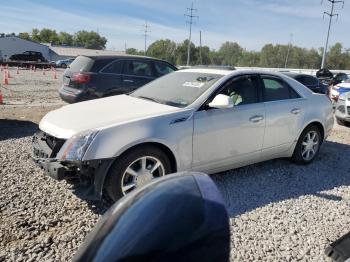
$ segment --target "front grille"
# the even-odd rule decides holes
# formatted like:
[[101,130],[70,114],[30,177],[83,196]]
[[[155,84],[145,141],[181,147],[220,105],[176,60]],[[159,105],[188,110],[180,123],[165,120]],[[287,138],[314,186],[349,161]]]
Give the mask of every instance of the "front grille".
[[45,133],[44,132],[42,139],[42,140],[46,141],[46,143],[52,151],[50,158],[51,157],[56,157],[57,154],[63,145],[65,141],[64,139],[60,139],[52,136]]
[[345,106],[343,105],[339,105],[341,106],[338,106],[337,110],[343,114],[345,114]]
[[41,131],[38,131],[33,137],[33,153],[36,157],[43,158],[54,158],[58,155],[57,154],[65,142],[65,140],[54,137]]

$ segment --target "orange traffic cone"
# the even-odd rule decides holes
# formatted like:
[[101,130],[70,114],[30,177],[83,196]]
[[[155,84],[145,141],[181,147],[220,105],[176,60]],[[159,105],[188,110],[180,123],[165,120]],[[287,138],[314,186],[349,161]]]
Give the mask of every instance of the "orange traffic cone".
[[9,83],[8,78],[6,72],[7,71],[4,71],[3,76],[3,85],[8,85]]
[[3,96],[0,88],[0,104],[3,104]]

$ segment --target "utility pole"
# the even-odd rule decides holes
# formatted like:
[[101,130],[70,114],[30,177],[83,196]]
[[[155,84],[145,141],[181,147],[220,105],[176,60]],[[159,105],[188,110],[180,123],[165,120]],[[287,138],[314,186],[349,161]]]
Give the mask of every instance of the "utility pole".
[[190,8],[187,8],[187,13],[183,15],[188,18],[190,19],[185,22],[188,23],[190,25],[190,29],[188,42],[187,59],[187,66],[189,66],[190,62],[190,52],[191,38],[192,28],[192,24],[194,24],[193,19],[193,18],[197,18],[199,17],[192,14],[198,10],[196,9],[194,9],[193,6],[193,1]]
[[203,65],[202,58],[202,31],[200,31],[200,47],[199,51],[200,59],[200,64]]
[[331,3],[331,12],[325,12],[323,13],[323,17],[326,15],[330,16],[329,17],[329,23],[327,35],[325,46],[323,51],[323,55],[322,60],[321,69],[324,69],[325,65],[326,57],[326,53],[328,48],[328,44],[331,27],[333,17],[336,16],[338,17],[339,15],[334,13],[334,5],[338,3],[342,3],[343,7],[344,5],[344,1],[334,0],[326,0]]
[[150,31],[149,29],[150,27],[147,22],[146,20],[144,27],[144,53],[146,56],[147,48],[147,40],[148,34]]
[[287,68],[288,61],[291,47],[292,45],[293,34],[290,34],[290,39],[288,47],[288,49],[285,62],[285,68]]

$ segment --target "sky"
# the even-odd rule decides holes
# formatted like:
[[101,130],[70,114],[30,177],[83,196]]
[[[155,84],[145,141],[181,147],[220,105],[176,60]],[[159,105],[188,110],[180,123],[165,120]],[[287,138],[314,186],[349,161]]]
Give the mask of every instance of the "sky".
[[[97,31],[108,39],[107,49],[124,51],[125,47],[130,48],[144,49],[143,25],[147,22],[150,26],[148,44],[160,39],[170,39],[176,42],[181,42],[189,37],[189,26],[184,15],[191,4],[192,0],[101,0],[97,1],[87,0],[61,0],[57,1],[41,0],[12,0],[2,2],[0,6],[0,32],[8,33],[31,32],[31,28],[48,28],[73,33],[79,30]],[[323,11],[330,11],[330,3],[326,0],[320,0],[193,0],[194,8],[198,9],[194,14],[200,17],[194,19],[195,23],[192,29],[192,41],[199,46],[199,31],[202,31],[202,44],[217,50],[224,41],[235,41],[248,50],[260,50],[266,43],[279,44],[288,44],[292,36],[293,45],[309,48],[313,47],[318,48],[324,46],[328,25],[328,17],[323,17]],[[330,45],[340,41],[345,48],[350,48],[350,0],[345,0],[344,9],[340,3],[336,7],[336,12],[340,14],[338,19],[334,18],[330,39]]]

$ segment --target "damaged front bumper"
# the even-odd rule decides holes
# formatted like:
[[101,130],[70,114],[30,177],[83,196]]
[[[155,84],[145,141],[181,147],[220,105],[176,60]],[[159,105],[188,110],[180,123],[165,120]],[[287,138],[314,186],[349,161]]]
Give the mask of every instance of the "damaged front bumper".
[[91,200],[99,200],[102,198],[104,181],[110,167],[114,161],[114,158],[83,161],[62,161],[55,158],[59,150],[62,146],[64,142],[59,140],[52,142],[54,139],[48,135],[40,131],[33,136],[32,146],[33,152],[32,157],[34,161],[47,175],[56,180],[65,180],[81,186],[79,191],[82,197]]

